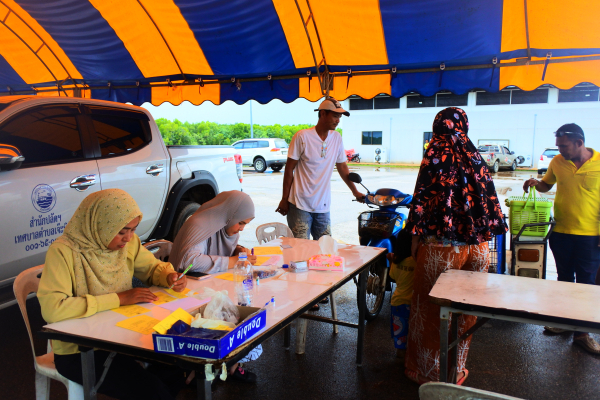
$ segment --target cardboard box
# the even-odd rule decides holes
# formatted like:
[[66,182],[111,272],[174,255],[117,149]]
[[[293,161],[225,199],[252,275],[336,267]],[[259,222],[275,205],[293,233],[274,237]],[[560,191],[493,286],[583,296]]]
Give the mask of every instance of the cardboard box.
[[[266,327],[266,309],[262,309],[254,307],[249,307],[237,306],[240,313],[240,318],[241,322],[231,331],[219,339],[203,339],[166,334],[162,335],[155,332],[153,336],[154,351],[161,353],[174,354],[195,357],[213,359],[222,359],[247,340]],[[191,313],[194,315],[199,311],[203,311],[204,305],[197,310]],[[247,317],[260,310],[257,314],[246,320]]]

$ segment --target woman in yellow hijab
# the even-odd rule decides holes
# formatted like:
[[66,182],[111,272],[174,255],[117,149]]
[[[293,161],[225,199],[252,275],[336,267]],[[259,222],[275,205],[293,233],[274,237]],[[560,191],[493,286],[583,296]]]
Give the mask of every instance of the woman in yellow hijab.
[[[76,318],[81,318],[124,305],[154,301],[158,299],[148,288],[132,288],[132,276],[136,277],[146,284],[168,287],[175,282],[174,291],[182,291],[186,285],[185,275],[180,281],[171,264],[158,260],[142,245],[135,231],[142,218],[142,214],[134,199],[121,189],[109,189],[93,193],[84,199],[69,222],[63,234],[49,247],[37,295],[44,319],[49,323]],[[174,399],[184,381],[183,370],[154,366],[144,369],[132,358],[118,354],[112,361],[98,392],[120,399]],[[53,340],[56,367],[59,373],[71,380],[82,384],[81,360],[78,345],[59,341]],[[95,351],[96,377],[101,376],[109,353],[102,351]]]

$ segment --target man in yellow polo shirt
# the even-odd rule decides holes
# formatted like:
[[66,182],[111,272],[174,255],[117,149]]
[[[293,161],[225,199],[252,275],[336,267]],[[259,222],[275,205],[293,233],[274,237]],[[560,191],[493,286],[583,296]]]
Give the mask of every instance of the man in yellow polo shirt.
[[[529,187],[534,187],[540,192],[547,192],[557,183],[554,210],[556,225],[549,239],[549,243],[555,259],[559,281],[574,282],[586,284],[595,284],[595,277],[600,265],[600,154],[591,148],[585,148],[585,138],[583,130],[577,124],[565,124],[555,132],[557,146],[560,154],[553,158],[542,181],[530,179],[523,184],[526,193]],[[600,354],[600,345],[586,333],[574,332],[573,342],[593,354]],[[557,328],[545,327],[547,333],[562,333],[567,331]]]

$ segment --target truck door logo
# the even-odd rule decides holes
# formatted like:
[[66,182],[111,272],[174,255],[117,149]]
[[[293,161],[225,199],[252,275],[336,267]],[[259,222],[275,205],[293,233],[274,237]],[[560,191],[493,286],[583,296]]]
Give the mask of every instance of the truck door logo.
[[56,204],[57,196],[53,188],[46,184],[39,184],[33,189],[31,198],[33,206],[38,211],[44,213],[48,212],[52,210]]

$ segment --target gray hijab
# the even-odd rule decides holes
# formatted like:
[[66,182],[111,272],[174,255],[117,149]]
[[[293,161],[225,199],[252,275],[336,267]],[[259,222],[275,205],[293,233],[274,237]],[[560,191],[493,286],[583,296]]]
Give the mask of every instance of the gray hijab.
[[239,233],[230,236],[226,234],[226,230],[241,221],[255,217],[254,204],[248,195],[240,191],[235,190],[222,192],[213,199],[203,204],[183,225],[175,238],[169,259],[176,271],[182,271],[188,266],[193,255],[191,251],[193,247],[204,241],[211,239],[210,247],[219,249],[219,256],[231,256],[237,245],[239,238]]

